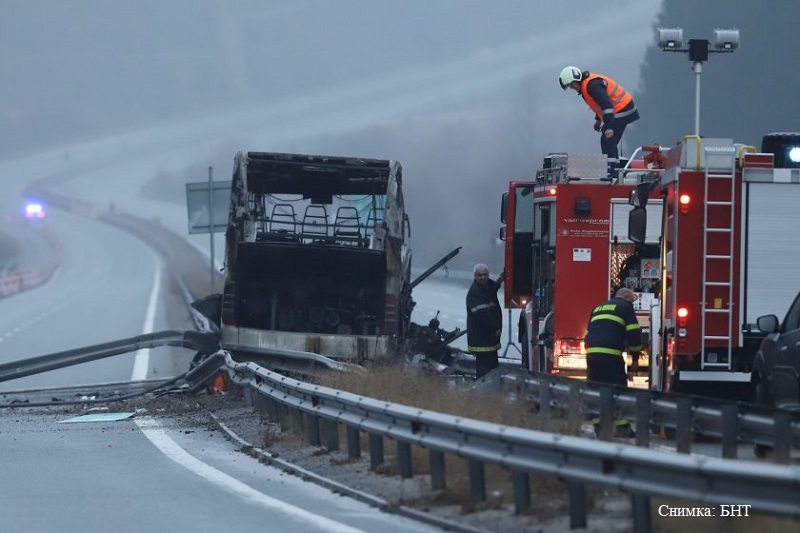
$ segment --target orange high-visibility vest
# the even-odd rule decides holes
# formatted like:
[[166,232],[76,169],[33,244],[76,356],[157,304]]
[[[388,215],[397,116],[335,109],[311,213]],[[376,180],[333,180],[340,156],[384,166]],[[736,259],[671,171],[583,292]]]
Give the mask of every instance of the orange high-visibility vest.
[[613,107],[613,112],[618,113],[627,105],[632,101],[632,96],[620,85],[613,80],[603,75],[593,73],[581,82],[581,93],[586,103],[601,121],[604,113],[604,111],[588,93],[588,84],[592,79],[600,78],[606,82],[606,90]]

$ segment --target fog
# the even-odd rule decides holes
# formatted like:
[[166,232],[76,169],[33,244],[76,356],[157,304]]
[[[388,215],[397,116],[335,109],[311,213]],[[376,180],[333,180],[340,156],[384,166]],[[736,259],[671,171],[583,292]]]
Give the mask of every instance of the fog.
[[566,63],[608,74],[636,93],[641,84],[640,72],[661,6],[661,0],[632,0],[539,2],[527,0],[409,0],[393,3],[362,0],[255,1],[44,1],[4,0],[0,29],[0,102],[1,159],[11,159],[63,147],[66,158],[72,145],[148,130],[169,146],[171,132],[194,130],[203,147],[180,163],[153,174],[142,193],[183,205],[185,182],[203,180],[210,165],[218,179],[227,179],[236,150],[278,151],[397,159],[403,163],[406,204],[411,220],[415,265],[422,268],[457,245],[465,248],[453,264],[460,269],[485,260],[496,271],[503,265],[498,241],[500,195],[510,179],[531,177],[549,151],[599,152],[599,145],[588,109],[572,94],[558,88],[557,74]]
[[[754,2],[750,0],[665,0],[663,10],[658,19],[658,27],[683,27],[685,39],[712,39],[714,28],[738,28],[740,33],[741,46],[732,53],[712,53],[703,65],[700,81],[700,134],[709,137],[731,138],[760,148],[763,134],[779,131],[800,132],[800,110],[797,105],[796,94],[800,79],[795,63],[800,54],[795,22],[800,16],[800,3],[795,0],[775,0],[767,2]],[[646,54],[641,77],[643,82],[636,100],[643,118],[630,139],[634,143],[674,143],[684,135],[694,133],[695,97],[695,76],[687,54],[666,53],[652,45]]]

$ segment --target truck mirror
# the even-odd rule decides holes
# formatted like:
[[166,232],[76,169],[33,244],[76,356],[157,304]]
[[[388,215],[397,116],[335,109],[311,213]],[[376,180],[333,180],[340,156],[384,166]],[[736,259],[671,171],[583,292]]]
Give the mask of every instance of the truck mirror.
[[629,204],[635,207],[645,207],[647,203],[650,189],[649,183],[641,183],[632,189],[629,196]]
[[641,244],[645,242],[646,234],[647,213],[645,207],[637,206],[632,209],[629,214],[628,235],[628,239],[634,243]]
[[507,223],[506,222],[506,211],[507,207],[508,193],[506,192],[502,194],[501,203],[501,208],[500,219],[503,224]]
[[776,315],[765,315],[757,318],[757,325],[760,331],[766,334],[774,333],[779,330],[779,321]]
[[551,311],[545,316],[543,328],[545,333],[551,337],[554,333],[554,311]]
[[506,231],[507,231],[505,226],[501,226],[503,227],[500,227],[499,235],[499,239],[502,241],[505,241],[506,239]]

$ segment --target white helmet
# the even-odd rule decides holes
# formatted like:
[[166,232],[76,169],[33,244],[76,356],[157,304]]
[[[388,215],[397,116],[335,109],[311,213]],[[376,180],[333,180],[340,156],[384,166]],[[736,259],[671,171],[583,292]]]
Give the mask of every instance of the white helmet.
[[582,79],[582,71],[578,67],[572,66],[568,66],[563,68],[559,76],[559,82],[563,90],[566,90],[571,82],[580,82]]

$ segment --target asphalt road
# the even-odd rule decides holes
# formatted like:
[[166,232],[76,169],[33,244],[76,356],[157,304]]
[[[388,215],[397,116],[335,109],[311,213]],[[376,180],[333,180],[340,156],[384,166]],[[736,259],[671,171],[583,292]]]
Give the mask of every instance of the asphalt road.
[[76,413],[34,414],[7,410],[0,413],[0,453],[3,458],[4,495],[0,502],[3,530],[10,533],[50,533],[54,531],[94,532],[189,531],[193,532],[248,531],[356,532],[361,531],[423,532],[438,530],[401,517],[390,515],[265,465],[237,451],[221,432],[202,427],[170,427],[171,419],[155,413],[111,422],[69,422]]
[[[0,361],[6,362],[138,335],[145,332],[171,328],[173,323],[165,314],[166,307],[158,304],[168,298],[161,259],[139,239],[116,228],[82,217],[54,210],[48,220],[48,226],[63,246],[61,262],[53,277],[42,286],[0,300]],[[178,365],[162,361],[151,364],[149,351],[143,351],[17,380],[13,383],[13,388],[28,388],[135,379],[172,375],[177,371]],[[188,358],[179,363],[185,371]]]

